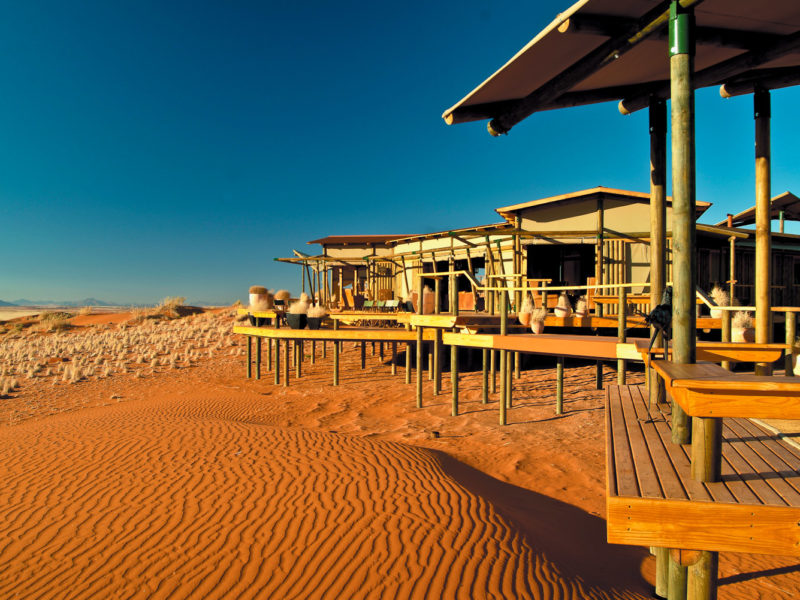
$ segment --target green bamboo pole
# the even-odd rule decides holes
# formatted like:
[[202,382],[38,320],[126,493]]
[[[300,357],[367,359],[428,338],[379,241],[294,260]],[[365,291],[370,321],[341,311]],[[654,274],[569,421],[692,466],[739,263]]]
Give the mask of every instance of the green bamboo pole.
[[[755,139],[756,159],[756,208],[755,305],[755,333],[756,343],[771,343],[771,236],[770,197],[771,193],[770,92],[757,87],[754,94]],[[756,363],[755,368],[756,375],[771,375],[771,363]]]
[[786,349],[785,362],[785,376],[794,376],[793,368],[794,369],[793,347],[795,342],[796,334],[796,314],[792,311],[786,311],[785,316],[785,342],[789,348]]
[[[696,213],[694,107],[694,88],[693,84],[694,66],[693,30],[694,16],[691,10],[683,9],[677,1],[673,1],[670,8],[669,43],[670,52],[673,198],[672,202],[673,254],[673,361],[680,364],[690,364],[695,362],[696,311],[695,304],[696,273],[695,252],[695,217]],[[683,444],[689,443],[691,434],[689,418],[677,403],[672,402],[672,442]]]
[[262,342],[261,337],[256,337],[256,379],[259,380],[261,379],[261,364]]
[[[340,348],[338,341],[334,341],[333,346],[333,385],[338,387],[339,383]],[[339,329],[339,321],[334,319],[333,326],[334,331]]]
[[556,373],[556,415],[563,415],[563,394],[564,372],[564,356],[557,356]]

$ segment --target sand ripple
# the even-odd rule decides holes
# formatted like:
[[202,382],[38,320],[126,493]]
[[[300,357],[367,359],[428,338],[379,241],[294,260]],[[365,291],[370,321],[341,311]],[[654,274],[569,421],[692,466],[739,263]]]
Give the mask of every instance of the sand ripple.
[[551,598],[606,597],[604,593],[583,589],[580,582],[563,576],[490,502],[467,489],[452,477],[434,452],[401,444],[262,424],[235,399],[211,399],[197,404],[122,405],[51,418],[0,430],[0,597],[233,598]]

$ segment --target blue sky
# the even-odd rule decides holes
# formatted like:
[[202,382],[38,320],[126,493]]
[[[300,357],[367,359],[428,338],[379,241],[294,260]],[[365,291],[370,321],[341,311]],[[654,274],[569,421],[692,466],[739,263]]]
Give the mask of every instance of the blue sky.
[[[314,251],[307,240],[335,233],[415,233],[496,221],[495,207],[599,185],[643,191],[648,189],[647,111],[623,118],[614,103],[536,114],[499,139],[489,137],[484,122],[447,127],[439,115],[502,64],[571,2],[480,1],[453,3],[409,2],[33,2],[5,4],[0,29],[0,223],[0,299],[32,298],[75,299],[92,296],[115,302],[154,302],[167,295],[226,302],[245,297],[250,284],[299,289],[299,270],[271,260],[297,250]],[[715,203],[704,220],[711,223],[754,204],[752,97],[721,100],[716,87],[697,92],[698,199]],[[788,189],[800,194],[797,142],[800,120],[800,89],[773,92],[773,196]]]

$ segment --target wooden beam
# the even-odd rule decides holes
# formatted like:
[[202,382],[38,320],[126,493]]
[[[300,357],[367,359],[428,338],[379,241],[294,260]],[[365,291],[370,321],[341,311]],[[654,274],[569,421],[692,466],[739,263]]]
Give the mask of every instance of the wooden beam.
[[[773,43],[762,47],[736,56],[706,68],[696,73],[694,78],[693,85],[695,89],[720,84],[747,71],[797,51],[800,47],[800,31],[796,33],[781,37]],[[670,98],[670,90],[668,82],[663,82],[643,93],[622,100],[619,105],[619,109],[622,114],[630,114],[648,106],[650,96],[665,98]]]
[[[777,41],[778,35],[713,27],[696,27],[696,44],[735,49],[751,50]],[[635,26],[635,19],[625,17],[597,14],[586,14],[576,13],[566,20],[558,28],[559,33],[598,35],[609,37],[615,37],[623,33],[626,29]],[[660,29],[652,33],[650,39],[661,40],[667,40],[668,32],[664,29]]]
[[778,89],[800,84],[800,67],[786,67],[782,68],[760,69],[743,74],[721,85],[720,90],[720,97],[729,98],[740,95],[753,93],[757,87],[767,90]]
[[[770,94],[768,90],[758,89],[754,95],[755,139],[756,221],[755,284],[755,335],[757,343],[771,343],[771,292],[771,235],[770,204],[771,190]],[[771,365],[767,363],[756,363],[755,368],[756,375],[771,375]]]
[[[623,32],[607,41],[524,98],[516,102],[513,106],[491,121],[488,125],[488,130],[491,135],[496,136],[507,133],[516,124],[537,110],[567,92],[577,84],[596,72],[604,66],[613,62],[668,22],[670,1],[662,1]],[[689,7],[699,4],[703,0],[680,0],[680,6]]]

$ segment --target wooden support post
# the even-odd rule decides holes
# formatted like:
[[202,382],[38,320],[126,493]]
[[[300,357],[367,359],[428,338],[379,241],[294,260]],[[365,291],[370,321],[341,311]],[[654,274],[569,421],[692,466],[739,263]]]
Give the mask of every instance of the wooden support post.
[[[627,324],[626,320],[627,308],[627,288],[623,286],[619,287],[618,300],[618,342],[622,343],[626,342],[626,334]],[[626,360],[622,359],[617,359],[617,381],[618,385],[626,385]]]
[[[673,281],[673,361],[680,364],[690,364],[695,362],[696,350],[696,316],[695,293],[696,286],[695,225],[696,205],[695,164],[694,87],[694,52],[693,39],[694,17],[692,9],[683,9],[678,1],[674,0],[670,6],[669,43],[670,62],[672,141],[672,177]],[[690,420],[679,404],[672,402],[672,440],[676,443],[685,444],[690,442]]]
[[379,343],[379,359],[382,363],[384,359],[384,342],[382,341],[380,342]]
[[[506,377],[507,369],[507,356],[508,352],[505,350],[500,350],[500,357],[501,391],[499,401],[499,425],[507,425],[507,410],[506,397],[507,399],[506,389],[508,382]],[[500,303],[500,334],[503,336],[507,335],[508,315],[508,303],[506,294],[502,294],[499,299]]]
[[256,337],[256,379],[260,381],[261,375],[261,361],[262,345],[262,341],[261,337]]
[[417,325],[416,357],[416,408],[422,408],[423,386],[423,327]]
[[302,373],[302,368],[303,356],[304,348],[303,350],[304,342],[298,339],[295,343],[294,351],[296,355],[296,365],[295,363],[296,371],[296,378],[300,380]]
[[[601,285],[605,283],[605,256],[604,247],[605,243],[604,234],[604,207],[603,198],[597,199],[597,233],[596,242],[597,246],[596,282]],[[603,305],[598,303],[595,306],[595,314],[599,317],[603,317]]]
[[596,363],[596,390],[603,390],[603,362],[599,359]]
[[246,376],[249,380],[252,376],[252,336],[247,336],[247,357],[246,372]]
[[668,562],[669,562],[668,573],[668,600],[686,600],[687,588],[687,567],[683,566],[676,560],[672,552],[670,552]]
[[360,366],[363,371],[366,367],[366,342],[361,340],[360,345]]
[[437,396],[441,393],[442,373],[441,357],[442,343],[442,328],[434,328],[435,338],[433,344],[433,351],[432,366],[431,370],[433,374],[433,395]]
[[505,397],[506,410],[511,409],[512,405],[513,383],[513,364],[511,360],[511,353],[507,351],[506,366],[506,374]]
[[490,356],[490,393],[495,394],[497,390],[497,380],[496,376],[497,366],[497,351],[493,350],[489,350]]
[[669,574],[669,548],[655,548],[656,566],[655,595],[659,598],[667,598],[668,594]]
[[373,356],[374,357],[376,353],[375,350],[375,343],[373,340],[371,343],[371,356]]
[[441,292],[440,277],[436,277],[434,283],[434,314],[441,314]]
[[482,351],[482,380],[481,378],[482,385],[481,389],[482,393],[481,397],[482,399],[482,404],[488,404],[488,357],[490,350],[484,348]]
[[[450,347],[451,362],[450,366],[451,384],[451,416],[458,416],[459,386],[459,375],[458,352],[458,346],[452,344]],[[458,331],[454,327],[453,331]],[[437,332],[442,330],[437,329]]]
[[311,345],[311,364],[314,365],[316,361],[316,340],[312,340]]
[[[732,325],[732,315],[731,311],[725,310],[722,313],[721,326],[721,342],[731,342]],[[729,361],[722,361],[721,366],[727,370],[731,370],[733,364]]]
[[285,388],[289,386],[290,360],[290,340],[286,339],[284,346],[284,380],[283,384]]
[[275,346],[274,369],[274,385],[279,385],[281,382],[281,371],[280,358],[281,342],[279,339],[275,339]]
[[[755,322],[755,343],[771,343],[771,236],[770,197],[771,193],[770,94],[768,90],[757,88],[754,93],[755,138],[756,156],[756,208],[755,305],[756,309]],[[756,363],[755,368],[756,375],[771,375],[771,363]]]
[[[410,385],[411,381],[411,361],[412,345],[408,341],[405,345],[405,383]],[[406,331],[412,330],[410,324],[406,323],[405,326]]]
[[687,596],[687,600],[716,600],[717,596],[718,574],[718,552],[703,551],[699,553],[699,558],[693,564],[688,567]]
[[[339,385],[339,375],[340,353],[340,346],[338,341],[334,341],[333,346],[333,383],[334,387]],[[339,321],[334,319],[333,326],[334,331],[339,329]]]
[[322,342],[322,357],[323,359],[327,358],[327,342],[328,341],[324,340]]
[[272,339],[268,338],[266,340],[266,368],[269,372],[272,368],[272,346],[273,344]]
[[785,366],[784,370],[786,376],[794,376],[794,355],[793,348],[796,336],[796,314],[792,311],[785,311],[785,342],[787,346],[785,357]]
[[393,341],[391,345],[391,373],[393,376],[397,374],[397,341]]
[[564,356],[558,356],[556,366],[556,415],[563,415],[563,394],[564,372]]
[[[514,253],[513,262],[514,274],[521,274],[521,246],[519,232],[521,229],[521,217],[518,212],[514,217],[514,226],[516,231],[513,237],[513,249]],[[518,312],[521,305],[522,297],[522,293],[519,289],[514,292],[514,302],[515,312]],[[520,287],[521,282],[516,279],[514,281],[515,287]],[[515,368],[517,364],[518,353],[515,353]]]
[[729,269],[730,273],[729,294],[731,306],[734,306],[735,290],[735,269],[736,265],[735,256],[735,248],[736,238],[732,235],[729,241],[730,250],[729,248]]
[[435,344],[431,343],[427,344],[428,350],[427,354],[428,358],[428,380],[433,382],[434,378],[434,373],[435,369],[434,364],[434,348]]
[[[667,233],[667,101],[660,98],[650,98],[650,105],[650,311],[661,303],[667,276],[667,255],[666,251]],[[664,382],[653,369],[648,369],[647,375],[650,406],[654,406],[663,395]],[[659,333],[656,338],[656,346],[664,345],[664,337]],[[650,336],[657,333],[656,327],[650,327]]]
[[721,452],[722,418],[692,417],[691,477],[697,481],[706,482],[714,482],[719,481],[721,464]]

